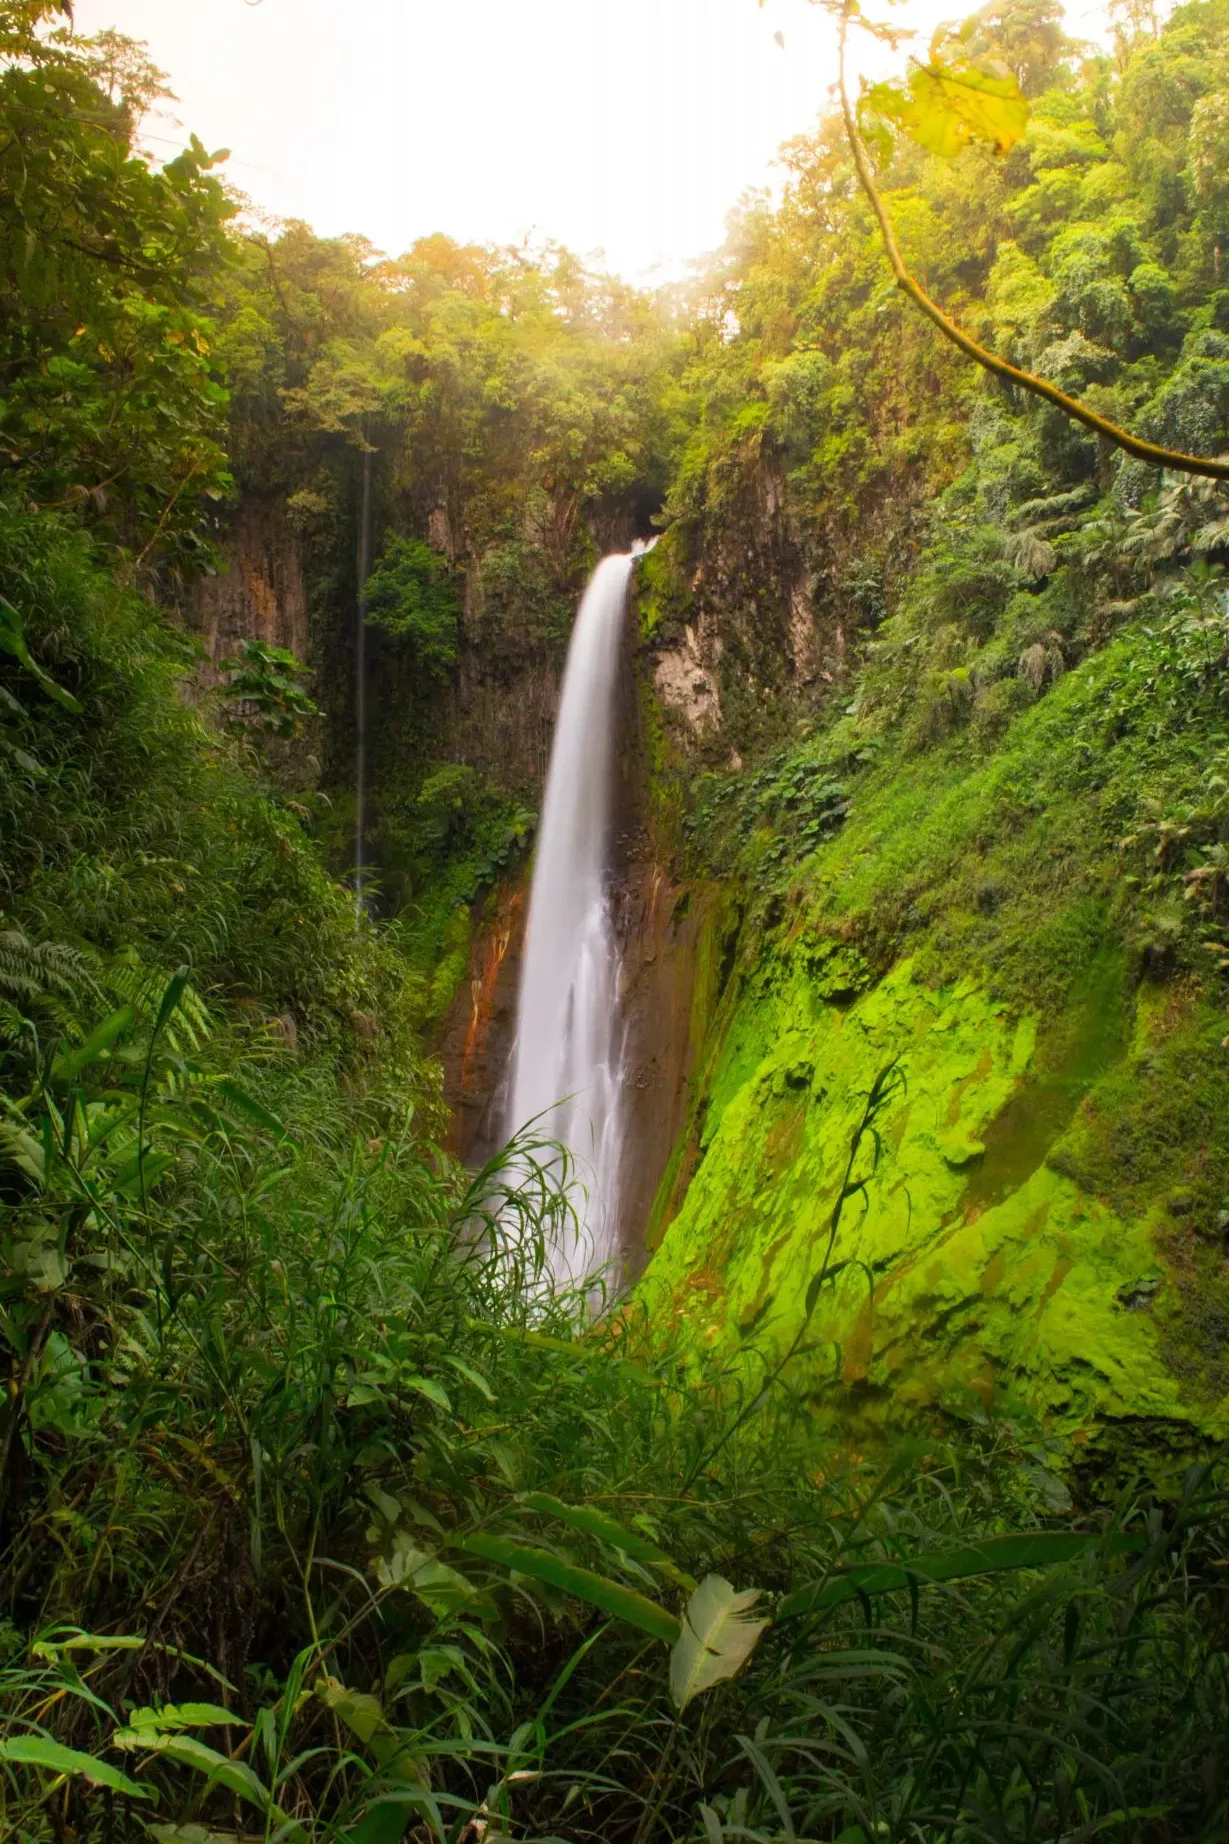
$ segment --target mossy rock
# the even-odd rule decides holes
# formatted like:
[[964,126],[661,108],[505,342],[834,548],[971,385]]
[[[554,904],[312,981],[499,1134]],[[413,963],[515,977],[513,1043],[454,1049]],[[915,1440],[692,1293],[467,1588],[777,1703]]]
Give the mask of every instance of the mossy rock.
[[[925,985],[907,960],[845,1007],[829,1002],[802,956],[766,956],[739,996],[703,1097],[699,1165],[640,1285],[651,1322],[681,1331],[698,1367],[712,1374],[719,1362],[755,1382],[797,1341],[788,1381],[812,1406],[818,1425],[840,1423],[885,1431],[945,1413],[1024,1412],[1067,1437],[1138,1419],[1220,1435],[1229,1430],[1229,1396],[1218,1352],[1195,1359],[1192,1329],[1212,1296],[1192,1289],[1186,1253],[1173,1245],[1175,1217],[1164,1201],[1184,1188],[1180,1169],[1113,1188],[1103,1146],[1134,1108],[1141,1135],[1161,1104],[1148,1085],[1200,1022],[1128,996],[1112,959],[1090,970],[1084,1012],[1073,998],[1067,1026],[1039,1043],[1036,1019],[1014,1015],[972,978],[946,990]],[[805,1304],[824,1263],[852,1140],[876,1077],[894,1062],[900,1074],[871,1136],[864,1137],[851,1176],[868,1182],[845,1200],[810,1321]],[[1189,1147],[1196,1180],[1184,1187],[1197,1203],[1206,1148]]]

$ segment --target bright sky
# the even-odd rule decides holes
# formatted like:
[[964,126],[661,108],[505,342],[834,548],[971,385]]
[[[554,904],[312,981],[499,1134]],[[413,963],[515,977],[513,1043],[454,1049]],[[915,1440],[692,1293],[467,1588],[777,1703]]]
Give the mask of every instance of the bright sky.
[[[192,130],[212,149],[231,148],[230,178],[266,213],[307,219],[322,235],[359,231],[388,253],[400,253],[419,235],[442,229],[459,240],[506,242],[551,237],[586,255],[603,250],[608,266],[636,280],[676,279],[687,261],[721,243],[725,216],[746,188],[780,183],[771,163],[782,140],[812,128],[835,74],[832,24],[820,8],[795,0],[627,0],[223,0],[75,0],[76,29],[88,33],[110,26],[147,43],[178,99],[167,118],[150,120],[146,140],[155,154],[170,155]],[[970,9],[955,0],[912,0],[907,19],[926,32],[941,18]]]

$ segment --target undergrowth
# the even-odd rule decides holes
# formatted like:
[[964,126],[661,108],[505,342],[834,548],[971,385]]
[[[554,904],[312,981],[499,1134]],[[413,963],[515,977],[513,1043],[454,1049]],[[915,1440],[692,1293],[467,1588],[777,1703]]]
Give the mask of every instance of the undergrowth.
[[0,1682],[3,1833],[35,1844],[154,1835],[164,1844],[241,1838],[395,1840],[740,1838],[915,1839],[1214,1836],[1226,1817],[1223,1765],[1208,1744],[1226,1725],[1225,1498],[1208,1471],[1071,1505],[1047,1445],[1020,1429],[987,1427],[872,1459],[816,1443],[814,1361],[805,1340],[748,1395],[745,1366],[697,1366],[628,1307],[595,1322],[549,1282],[548,1246],[571,1229],[568,1203],[527,1148],[515,1191],[492,1170],[471,1178],[430,1147],[434,1097],[407,1024],[421,1003],[391,942],[328,880],[303,821],[239,742],[210,730],[176,692],[187,651],[159,614],[97,567],[80,536],[55,522],[12,515],[5,529],[5,925],[0,934],[0,1331],[9,1368],[0,1431]]
[[[467,1184],[391,1121],[272,1066],[254,1093],[227,1075],[226,1044],[200,1040],[186,986],[173,981],[153,1015],[107,1019],[79,1048],[42,1061],[30,1093],[8,1109],[4,1327],[13,1362],[5,1436],[0,1693],[5,1713],[6,1831],[23,1839],[138,1836],[148,1821],[163,1844],[236,1836],[395,1838],[904,1838],[1213,1837],[1226,1815],[1223,1763],[1213,1741],[1227,1722],[1226,1496],[1199,1467],[1165,1491],[1054,1517],[1064,1495],[1045,1446],[1005,1427],[946,1450],[938,1440],[887,1465],[813,1447],[804,1394],[735,1405],[721,1377],[689,1390],[673,1354],[629,1313],[578,1337],[576,1302],[551,1291],[544,1258],[566,1208],[542,1181],[508,1198],[489,1171]],[[772,1622],[745,1671],[680,1707],[667,1649],[697,1576],[731,1578]]]

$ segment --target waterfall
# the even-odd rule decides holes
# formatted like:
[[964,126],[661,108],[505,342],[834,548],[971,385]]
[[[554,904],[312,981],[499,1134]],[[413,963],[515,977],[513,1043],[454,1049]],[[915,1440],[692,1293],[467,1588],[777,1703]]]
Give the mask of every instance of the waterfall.
[[557,1280],[578,1283],[617,1255],[619,1166],[622,1148],[622,1033],[619,1021],[619,956],[611,918],[609,872],[616,694],[633,555],[612,555],[600,562],[584,593],[569,646],[535,857],[520,985],[511,1089],[510,1133],[534,1120],[536,1133],[565,1145],[575,1163],[580,1240],[552,1250],[552,1264]]
[[363,453],[362,480],[358,527],[355,651],[355,794],[354,881],[356,916],[361,921],[365,908],[364,896],[366,772],[366,617],[363,597],[371,565],[372,450],[368,446]]

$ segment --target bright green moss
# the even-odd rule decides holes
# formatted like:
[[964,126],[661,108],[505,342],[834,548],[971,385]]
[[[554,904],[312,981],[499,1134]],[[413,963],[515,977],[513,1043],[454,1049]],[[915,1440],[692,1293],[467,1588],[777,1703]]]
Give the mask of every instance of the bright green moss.
[[662,536],[652,550],[643,555],[637,563],[634,586],[639,631],[642,641],[660,639],[662,630],[684,623],[689,615],[692,599],[682,559],[679,554],[681,534],[673,527]]
[[1214,1433],[1229,1428],[1229,1408],[1214,1365],[1179,1362],[1185,1290],[1158,1226],[1161,1205],[1143,1184],[1119,1208],[1073,1174],[1063,1154],[1104,1132],[1104,1105],[1126,1078],[1143,1114],[1163,1096],[1150,1090],[1145,1060],[1174,1056],[1172,1021],[1141,1005],[1130,1045],[1120,970],[1110,958],[1093,967],[1071,1015],[1090,1027],[1038,1036],[1033,1016],[1015,1017],[972,978],[945,989],[924,985],[909,961],[843,1008],[817,993],[804,955],[772,955],[740,997],[709,1092],[699,1170],[641,1286],[652,1316],[688,1327],[699,1353],[744,1354],[749,1376],[787,1349],[804,1327],[807,1290],[821,1269],[853,1134],[875,1076],[896,1058],[905,1081],[879,1121],[880,1158],[864,1140],[854,1173],[868,1188],[846,1201],[831,1256],[834,1278],[822,1288],[790,1379],[815,1397],[815,1412],[886,1428],[920,1413],[1023,1406],[1070,1434],[1102,1418],[1182,1419]]
[[442,950],[433,970],[429,991],[428,1017],[432,1020],[442,1018],[468,972],[473,928],[471,905],[463,903],[451,910],[444,926]]

